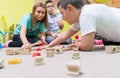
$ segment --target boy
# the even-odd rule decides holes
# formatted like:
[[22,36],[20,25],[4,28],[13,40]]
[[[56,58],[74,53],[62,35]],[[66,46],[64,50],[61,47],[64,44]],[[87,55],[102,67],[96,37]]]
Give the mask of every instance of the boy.
[[75,45],[76,46],[81,50],[87,51],[92,49],[94,44],[95,33],[103,37],[108,41],[112,41],[113,43],[115,42],[119,44],[120,40],[120,9],[109,7],[105,5],[101,4],[92,4],[84,5],[86,4],[82,1],[84,0],[60,0],[60,8],[59,6],[60,11],[63,15],[63,19],[65,19],[69,24],[73,24],[73,26],[66,32],[62,34],[55,40],[48,45],[48,47],[54,46],[65,40],[70,37],[76,33],[80,30],[81,30],[82,41],[80,42],[76,42]]

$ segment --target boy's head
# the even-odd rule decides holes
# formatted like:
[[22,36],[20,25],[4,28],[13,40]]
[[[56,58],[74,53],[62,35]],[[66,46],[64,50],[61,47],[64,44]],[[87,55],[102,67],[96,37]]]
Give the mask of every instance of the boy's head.
[[51,0],[47,0],[45,3],[47,10],[48,13],[50,14],[54,14],[54,12],[55,6],[53,1]]
[[84,5],[82,0],[60,0],[60,6],[65,9],[66,9],[68,4],[70,4],[76,8],[77,9],[79,9]]
[[85,4],[89,4],[89,1],[87,0],[60,0],[58,4],[59,9],[62,14],[63,14],[63,19],[65,20],[70,24],[71,24],[75,23],[79,21],[79,17],[81,10],[81,9]]

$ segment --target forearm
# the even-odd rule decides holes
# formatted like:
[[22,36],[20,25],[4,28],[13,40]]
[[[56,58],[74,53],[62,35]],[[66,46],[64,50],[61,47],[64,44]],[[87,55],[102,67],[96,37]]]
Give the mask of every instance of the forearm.
[[48,47],[54,47],[52,46],[58,45],[65,40],[60,36],[59,36],[49,44]]
[[28,41],[25,34],[23,33],[21,33],[20,36],[22,43],[24,44],[28,43]]
[[92,50],[94,45],[94,41],[95,33],[93,32],[91,33],[90,33],[82,37],[81,42],[77,42],[75,43],[76,47],[77,47],[81,50],[86,51]]
[[28,42],[28,41],[26,37],[26,26],[22,26],[20,32],[20,37],[23,44],[29,43]]

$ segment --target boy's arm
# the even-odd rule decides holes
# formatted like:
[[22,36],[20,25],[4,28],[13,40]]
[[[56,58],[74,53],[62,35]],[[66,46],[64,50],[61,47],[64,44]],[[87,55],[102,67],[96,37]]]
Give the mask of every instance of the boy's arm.
[[71,29],[70,29],[65,32],[61,34],[54,40],[48,45],[48,47],[52,47],[61,43],[69,38],[77,32],[75,31],[74,31]]
[[93,48],[94,44],[95,32],[91,32],[93,33],[90,33],[82,37],[81,42],[77,42],[76,41],[75,46],[79,47],[80,50],[87,51],[91,50]]

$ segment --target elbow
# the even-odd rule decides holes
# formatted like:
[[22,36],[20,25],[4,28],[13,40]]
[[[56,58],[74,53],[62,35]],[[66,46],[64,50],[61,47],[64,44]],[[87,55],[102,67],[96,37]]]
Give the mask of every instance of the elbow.
[[78,48],[82,51],[88,51],[92,50],[93,46],[82,46]]

